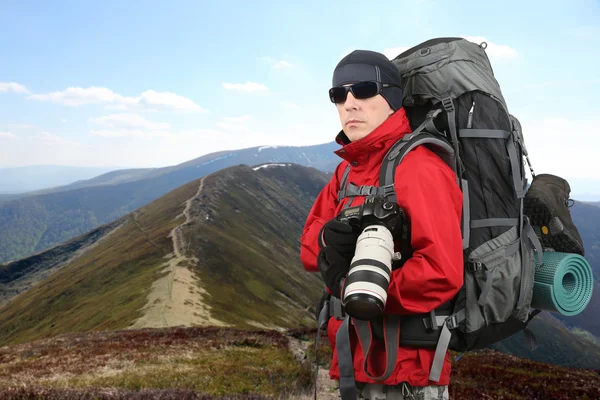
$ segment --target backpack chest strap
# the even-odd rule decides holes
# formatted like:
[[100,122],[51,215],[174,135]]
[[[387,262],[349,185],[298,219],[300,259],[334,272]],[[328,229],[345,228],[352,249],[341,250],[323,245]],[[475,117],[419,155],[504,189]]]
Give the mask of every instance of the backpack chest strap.
[[345,170],[340,183],[340,189],[338,192],[338,201],[341,202],[345,197],[368,196],[382,196],[387,197],[395,193],[393,183],[388,184],[383,186],[365,185],[358,186],[351,182],[347,182],[351,167],[348,165]]

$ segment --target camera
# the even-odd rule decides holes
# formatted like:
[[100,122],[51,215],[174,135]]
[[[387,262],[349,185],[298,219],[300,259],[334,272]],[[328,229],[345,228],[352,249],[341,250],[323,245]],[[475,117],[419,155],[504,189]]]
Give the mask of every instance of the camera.
[[340,212],[337,219],[350,225],[357,231],[361,232],[357,240],[355,254],[352,259],[349,272],[345,282],[342,297],[342,303],[347,314],[361,320],[371,320],[381,317],[387,300],[387,294],[392,268],[392,261],[400,259],[400,252],[394,252],[394,234],[400,232],[405,221],[403,210],[395,203],[389,201],[381,196],[368,196],[362,205],[345,209]]

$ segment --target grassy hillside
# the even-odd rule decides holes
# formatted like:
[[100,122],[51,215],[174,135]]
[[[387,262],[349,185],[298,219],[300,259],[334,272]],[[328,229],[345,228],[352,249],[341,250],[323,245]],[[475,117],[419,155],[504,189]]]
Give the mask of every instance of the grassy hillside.
[[162,275],[160,271],[166,255],[172,251],[172,241],[167,237],[172,228],[182,222],[175,217],[182,212],[182,203],[196,192],[198,183],[192,183],[166,195],[159,200],[131,215],[120,229],[97,246],[74,260],[44,281],[17,297],[0,309],[0,344],[21,342],[68,332],[95,330],[123,329],[141,314],[140,309],[146,304],[146,297],[153,282]]
[[135,182],[128,185],[86,188],[70,192],[64,192],[28,197],[0,204],[0,224],[3,228],[0,232],[0,262],[21,258],[32,253],[40,251],[78,236],[121,217],[168,191],[164,185],[155,185],[151,182]]
[[0,305],[2,305],[16,295],[29,288],[37,282],[44,279],[70,261],[75,257],[84,252],[114,230],[119,228],[126,219],[120,219],[108,224],[100,227],[90,232],[80,236],[46,251],[12,262],[6,264],[0,265]]
[[[293,169],[273,167],[256,171],[244,166],[228,168],[205,178],[205,185],[211,189],[200,196],[197,203],[192,205],[192,212],[204,219],[201,230],[191,226],[183,233],[191,239],[190,252],[200,261],[194,269],[203,281],[203,285],[211,297],[210,304],[220,311],[218,318],[236,326],[247,326],[248,320],[268,325],[296,326],[302,322],[296,312],[290,315],[289,302],[309,305],[318,299],[322,284],[315,274],[306,273],[300,265],[298,240],[307,215],[315,196],[325,183],[322,176],[313,170],[314,178],[307,179],[307,169]],[[280,308],[281,312],[273,319],[273,308]],[[282,180],[269,179],[283,173]]]
[[[251,328],[257,325],[289,327],[312,324],[308,310],[318,298],[321,287],[319,277],[304,272],[298,257],[298,239],[306,215],[316,195],[314,191],[325,183],[323,175],[314,170],[298,167],[301,171],[290,175],[289,183],[267,177],[269,173],[243,166],[225,170],[207,177],[201,196],[191,205],[190,213],[192,220],[182,228],[187,245],[187,256],[198,261],[187,266],[201,281],[202,288],[207,292],[204,301],[216,319],[240,328]],[[129,215],[120,228],[49,277],[0,308],[0,344],[19,343],[69,332],[96,330],[126,329],[142,315],[153,283],[166,274],[164,265],[173,255],[173,240],[169,236],[175,227],[185,222],[184,210],[186,201],[197,195],[199,180],[179,188]],[[307,180],[316,180],[312,183],[295,184]]]

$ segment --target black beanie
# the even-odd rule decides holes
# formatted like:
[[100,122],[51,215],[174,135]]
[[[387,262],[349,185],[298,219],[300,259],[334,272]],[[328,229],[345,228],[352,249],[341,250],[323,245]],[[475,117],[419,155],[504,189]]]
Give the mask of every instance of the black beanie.
[[[402,80],[400,73],[396,66],[383,54],[377,52],[366,50],[356,50],[345,56],[337,65],[334,71],[332,81],[332,87],[364,81],[374,81],[401,86]],[[403,99],[403,93],[400,87],[387,87],[382,90],[382,95],[395,112],[402,107]]]

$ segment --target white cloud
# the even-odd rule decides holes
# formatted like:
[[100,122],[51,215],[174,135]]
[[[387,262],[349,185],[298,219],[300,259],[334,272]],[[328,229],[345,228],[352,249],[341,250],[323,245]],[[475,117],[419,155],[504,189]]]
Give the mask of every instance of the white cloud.
[[34,126],[29,124],[3,124],[2,126],[13,129],[27,129],[34,128]]
[[15,139],[19,138],[14,134],[9,132],[4,132],[0,131],[0,139]]
[[141,94],[138,102],[149,105],[155,105],[164,106],[175,110],[182,111],[198,112],[205,113],[207,110],[194,103],[192,100],[174,93],[166,92],[157,92],[153,90],[147,90]]
[[281,104],[282,108],[283,108],[286,110],[295,110],[299,109],[299,106],[296,104],[291,102],[285,101],[284,100]]
[[225,89],[240,91],[249,92],[260,92],[269,90],[267,86],[258,83],[252,82],[248,82],[240,84],[224,82],[223,85]]
[[479,45],[483,42],[487,42],[487,47],[485,50],[487,54],[491,59],[500,60],[512,59],[517,57],[517,50],[507,45],[500,45],[492,42],[488,40],[482,36],[462,36],[467,40],[474,43]]
[[411,47],[406,46],[402,47],[388,48],[383,51],[383,53],[387,58],[391,60],[403,52],[409,49]]
[[[16,166],[34,164],[45,164],[87,166],[158,167],[178,164],[214,152],[264,146],[305,146],[331,141],[340,129],[336,111],[323,112],[323,105],[317,104],[302,105],[302,112],[312,117],[308,119],[292,119],[282,110],[265,119],[242,114],[230,115],[231,120],[222,119],[216,122],[232,125],[244,125],[248,130],[225,129],[215,126],[201,125],[196,127],[186,126],[181,129],[155,130],[141,128],[111,127],[100,125],[87,131],[89,135],[82,136],[80,145],[76,147],[65,145],[64,139],[44,134],[36,138],[24,136],[10,142],[10,146],[0,146],[0,159],[5,165]],[[7,127],[0,130],[11,131]]]
[[261,57],[260,59],[265,62],[269,64],[272,68],[276,69],[280,69],[289,68],[293,66],[294,65],[285,60],[277,60],[271,57]]
[[69,140],[54,134],[44,131],[35,137],[35,139],[40,140],[44,142],[54,143],[55,144],[75,146],[79,146],[82,144],[81,143],[74,141]]
[[136,102],[135,98],[122,96],[109,89],[101,87],[91,87],[87,88],[75,87],[70,87],[63,91],[59,91],[46,94],[36,94],[29,96],[29,98],[41,101],[48,101],[55,102],[70,106],[79,106],[89,104],[114,103],[134,105]]
[[284,60],[281,60],[273,65],[273,68],[278,69],[280,69],[292,67],[292,64]]
[[160,130],[169,129],[170,125],[167,123],[157,122],[151,121],[138,114],[128,114],[125,113],[121,114],[113,114],[106,116],[92,119],[92,122],[112,128],[139,128],[153,130]]
[[153,90],[147,90],[137,97],[131,97],[123,96],[107,88],[101,87],[91,87],[87,88],[75,87],[70,87],[65,90],[44,94],[34,94],[28,97],[35,100],[54,102],[74,107],[91,104],[106,104],[107,108],[125,110],[132,107],[149,106],[162,106],[168,109],[177,111],[200,112],[208,112],[190,99],[170,92],[157,92]]
[[91,130],[90,133],[95,136],[107,137],[112,138],[133,137],[142,138],[149,139],[147,138],[165,137],[169,137],[174,135],[168,132],[160,131],[148,131],[137,129],[118,129],[116,130]]
[[227,122],[234,123],[243,123],[253,121],[255,118],[251,115],[242,115],[244,116],[234,117],[226,117],[223,119]]
[[216,123],[216,126],[220,128],[228,131],[245,132],[250,132],[249,128],[243,125],[230,124],[224,123]]
[[180,132],[180,136],[214,136],[220,134],[220,132],[212,129],[191,129],[187,130],[184,130]]
[[24,86],[20,84],[13,82],[0,82],[0,92],[13,92],[21,94],[25,94],[29,93],[29,90]]

